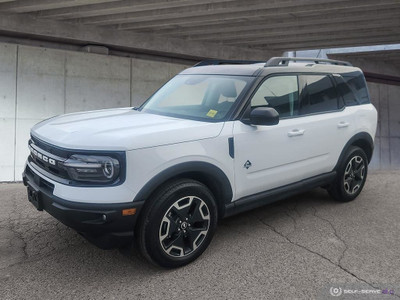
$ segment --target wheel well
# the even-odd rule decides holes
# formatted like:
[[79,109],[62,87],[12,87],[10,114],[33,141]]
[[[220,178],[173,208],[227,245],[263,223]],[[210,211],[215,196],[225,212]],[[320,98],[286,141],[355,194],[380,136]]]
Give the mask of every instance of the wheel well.
[[346,144],[342,150],[336,165],[333,170],[337,170],[340,166],[343,161],[344,157],[347,152],[349,148],[349,147],[354,146],[360,147],[365,153],[367,157],[368,161],[368,163],[371,161],[373,152],[374,144],[372,136],[369,133],[365,132],[360,132],[353,136]]
[[364,150],[365,154],[366,153],[368,160],[368,162],[370,162],[372,157],[373,149],[370,143],[364,139],[358,139],[352,143],[353,146],[357,146]]
[[189,163],[184,163],[172,167],[163,171],[149,181],[140,191],[135,197],[134,201],[140,201],[149,199],[161,186],[172,180],[183,178],[186,178],[196,180],[207,186],[213,194],[217,203],[218,209],[218,216],[223,217],[225,210],[225,204],[231,202],[233,194],[231,185],[229,180],[223,171],[217,167],[208,163],[198,162],[191,162]]

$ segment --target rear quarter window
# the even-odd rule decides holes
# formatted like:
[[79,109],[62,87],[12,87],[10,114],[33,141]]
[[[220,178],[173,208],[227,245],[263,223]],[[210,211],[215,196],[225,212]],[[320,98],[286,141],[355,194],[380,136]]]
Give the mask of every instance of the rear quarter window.
[[370,103],[370,100],[368,90],[364,76],[361,72],[354,72],[350,73],[342,74],[339,76],[335,76],[335,78],[339,91],[342,96],[346,106],[351,106]]

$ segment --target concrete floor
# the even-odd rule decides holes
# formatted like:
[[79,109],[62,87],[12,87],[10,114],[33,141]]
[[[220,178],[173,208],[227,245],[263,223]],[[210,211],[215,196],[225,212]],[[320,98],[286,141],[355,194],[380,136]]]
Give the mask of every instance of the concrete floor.
[[[346,204],[334,203],[323,189],[318,189],[287,200],[223,220],[219,225],[216,236],[208,249],[196,262],[177,270],[165,270],[154,267],[145,261],[131,248],[106,251],[98,249],[87,242],[73,231],[58,222],[46,213],[37,212],[26,199],[25,188],[20,184],[0,184],[0,299],[68,299],[72,298],[89,299],[172,299],[176,298],[223,299],[307,299],[344,298],[328,296],[330,287],[361,289],[393,289],[398,296],[400,291],[400,199],[398,191],[400,180],[400,171],[370,173],[365,189],[357,200]],[[369,297],[358,295],[359,299],[383,299],[384,294]]]

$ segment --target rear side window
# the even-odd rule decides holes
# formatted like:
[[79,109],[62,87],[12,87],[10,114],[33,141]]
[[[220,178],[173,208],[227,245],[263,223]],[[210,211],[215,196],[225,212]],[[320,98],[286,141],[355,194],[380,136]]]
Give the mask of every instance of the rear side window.
[[340,92],[346,105],[347,106],[351,106],[370,103],[369,95],[365,79],[361,72],[353,72],[351,73],[347,73],[340,76],[335,76],[336,81]]
[[323,112],[333,111],[338,109],[338,94],[330,76],[326,75],[302,75],[303,86],[304,86],[301,97],[300,108],[300,114],[302,115]]

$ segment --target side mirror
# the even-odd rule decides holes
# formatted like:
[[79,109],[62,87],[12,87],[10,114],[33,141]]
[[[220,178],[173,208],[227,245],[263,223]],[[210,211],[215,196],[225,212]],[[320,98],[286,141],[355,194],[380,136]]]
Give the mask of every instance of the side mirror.
[[274,108],[266,107],[257,107],[252,110],[250,114],[250,123],[253,125],[267,125],[267,126],[271,125],[275,125],[279,123],[279,114]]

